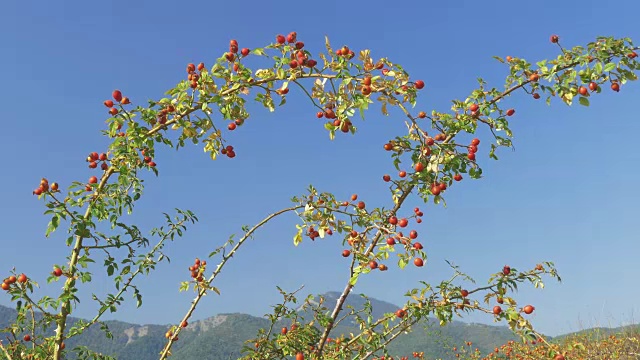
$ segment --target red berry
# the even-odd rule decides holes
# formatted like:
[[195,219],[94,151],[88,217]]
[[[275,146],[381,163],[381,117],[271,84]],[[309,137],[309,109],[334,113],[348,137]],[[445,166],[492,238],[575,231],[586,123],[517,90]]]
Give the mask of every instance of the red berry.
[[106,100],[102,103],[107,107],[109,108],[113,107],[114,104],[112,100]]
[[403,228],[407,226],[408,224],[408,220],[405,218],[398,220],[398,226],[402,227]]
[[114,90],[112,94],[112,98],[113,97],[115,101],[120,102],[121,102],[123,97],[121,91],[119,90]]
[[406,177],[407,174],[406,171],[400,171],[399,173],[399,177],[402,178]]
[[502,312],[502,310],[500,306],[497,305],[493,307],[493,314],[498,315]]
[[476,158],[475,153],[469,153],[467,156],[468,159],[472,161],[475,161]]
[[286,40],[284,36],[279,34],[279,35],[276,36],[276,42],[279,44],[283,44],[287,41]]
[[391,178],[390,175],[386,174],[384,175],[383,176],[383,181],[388,182],[392,179]]
[[454,175],[454,180],[457,181],[461,181],[463,177],[462,176],[461,174],[458,174]]
[[421,80],[417,80],[415,83],[415,85],[416,89],[420,89],[424,88],[424,84],[425,85],[423,81]]
[[349,257],[351,253],[350,250],[345,249],[344,251],[343,249],[342,256],[345,257]]
[[398,221],[397,217],[393,216],[389,218],[388,221],[391,225],[395,225],[399,222]]
[[107,155],[105,153],[101,153],[98,158],[100,161],[104,161],[107,160]]
[[62,270],[60,268],[56,267],[55,269],[54,267],[53,274],[54,276],[58,277],[62,275]]
[[589,88],[591,91],[595,91],[599,88],[598,87],[597,83],[594,82],[590,82],[589,84]]
[[31,341],[31,336],[29,334],[25,334],[23,338],[25,342],[27,342]]
[[506,116],[511,116],[515,113],[515,109],[511,109],[507,110],[506,114],[508,115]]
[[463,289],[462,291],[461,289],[461,296],[463,297],[467,297],[469,293],[467,290]]
[[479,107],[477,104],[474,103],[469,106],[469,110],[472,112],[474,112],[478,111]]
[[246,48],[242,48],[241,51],[242,56],[245,57],[249,55],[250,51],[250,49]]
[[557,35],[554,35],[550,36],[550,41],[553,43],[558,43],[559,40],[559,36]]
[[237,126],[235,122],[232,122],[228,124],[228,130],[232,131],[236,129]]
[[420,172],[424,170],[424,164],[420,162],[421,163],[417,163],[414,167],[414,168],[416,172]]
[[503,274],[506,276],[510,274],[511,268],[507,265],[506,264],[503,268]]
[[418,267],[422,267],[424,264],[424,263],[423,259],[419,258],[415,258],[414,261],[414,265]]
[[480,144],[480,140],[478,138],[474,138],[471,142],[471,145],[476,146],[478,146]]
[[89,183],[91,184],[95,184],[99,181],[98,180],[96,176],[91,176],[89,179]]
[[110,108],[109,113],[110,114],[113,116],[116,116],[114,115],[118,114],[118,109],[114,108],[116,107],[111,107],[113,108]]
[[531,314],[535,309],[532,305],[526,305],[523,309],[524,313],[527,314]]
[[413,231],[410,231],[409,237],[412,239],[416,239],[418,235],[417,231],[415,230],[411,230]]
[[582,86],[580,86],[578,90],[578,93],[583,96],[587,96],[588,95],[588,91],[586,87]]
[[127,97],[123,97],[121,103],[127,105],[125,104],[129,104],[131,103],[129,98]]
[[615,82],[611,84],[611,89],[616,92],[619,92],[620,88],[620,85],[616,82]]
[[205,64],[201,62],[202,63],[199,63],[197,67],[198,71],[200,71],[204,70],[205,66]]
[[414,249],[418,250],[422,250],[423,249],[423,245],[419,242],[417,242],[413,244]]
[[156,165],[156,163],[152,161],[147,164],[151,167],[155,167]]

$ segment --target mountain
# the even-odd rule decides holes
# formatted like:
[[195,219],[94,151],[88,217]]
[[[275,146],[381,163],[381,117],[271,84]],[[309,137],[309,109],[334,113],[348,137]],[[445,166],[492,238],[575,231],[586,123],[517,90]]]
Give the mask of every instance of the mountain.
[[[259,329],[268,327],[270,323],[268,319],[237,313],[231,314],[220,314],[191,323],[180,334],[180,339],[174,344],[172,351],[174,360],[191,359],[227,360],[240,357],[244,341],[256,336]],[[427,357],[451,358],[450,348],[458,346],[469,340],[484,353],[488,353],[495,347],[516,338],[507,327],[465,323],[457,321],[441,328],[434,319],[425,319],[410,333],[399,337],[387,348],[392,355],[411,355],[412,351],[424,352]],[[155,360],[165,343],[164,335],[170,325],[142,325],[116,321],[105,321],[113,335],[113,339],[107,339],[99,326],[91,326],[83,335],[67,340],[67,350],[81,344],[101,353],[114,356],[121,360]],[[398,309],[398,305],[370,298],[373,319],[379,318],[382,314],[393,312]],[[332,332],[332,336],[359,332],[355,322],[348,318],[336,326]],[[16,310],[0,305],[0,328],[6,328],[15,318]],[[362,309],[366,301],[357,294],[350,294],[344,309],[351,305],[357,310]],[[340,294],[335,291],[324,294],[325,306],[332,309]],[[288,321],[277,325],[277,329],[289,325]],[[299,316],[308,317],[309,313],[299,311]],[[69,324],[73,323],[79,319],[69,318]]]

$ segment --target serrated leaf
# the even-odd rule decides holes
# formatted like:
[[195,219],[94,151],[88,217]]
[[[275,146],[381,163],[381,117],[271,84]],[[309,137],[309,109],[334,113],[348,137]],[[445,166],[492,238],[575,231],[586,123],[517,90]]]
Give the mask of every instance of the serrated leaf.
[[588,107],[590,103],[589,102],[588,98],[584,97],[580,97],[579,99],[579,103],[584,106],[587,106]]
[[616,68],[616,64],[611,62],[609,63],[608,63],[604,66],[604,70],[605,72],[609,72],[615,69]]

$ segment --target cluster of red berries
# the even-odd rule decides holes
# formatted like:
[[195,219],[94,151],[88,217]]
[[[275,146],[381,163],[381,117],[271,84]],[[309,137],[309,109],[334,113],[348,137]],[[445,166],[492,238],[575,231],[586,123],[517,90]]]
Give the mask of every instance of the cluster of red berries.
[[142,157],[143,155],[143,160],[147,165],[151,167],[155,167],[157,165],[150,156],[147,156],[147,151],[146,149],[142,149],[141,152]]
[[308,59],[308,54],[302,50],[304,47],[304,43],[300,41],[297,41],[297,32],[290,32],[286,37],[280,34],[276,36],[276,43],[280,46],[284,45],[285,43],[294,44],[290,54],[289,68],[294,69],[301,67],[313,68],[317,65],[317,61],[312,59]]
[[341,48],[336,50],[335,52],[337,56],[341,56],[347,59],[348,60],[352,59],[355,55],[355,53],[350,49],[346,46],[344,46]]
[[11,285],[16,283],[17,282],[23,284],[27,282],[28,280],[27,276],[25,274],[21,274],[17,277],[12,275],[4,279],[1,285],[1,288],[6,291],[9,290]]
[[196,258],[193,265],[189,267],[190,274],[191,278],[195,279],[197,282],[201,282],[205,280],[204,279],[203,274],[206,268],[206,260],[202,261],[200,259]]
[[[403,245],[411,244],[415,250],[422,250],[423,246],[420,242],[416,242],[410,243],[418,237],[418,232],[415,230],[411,230],[409,233],[408,238],[404,236],[404,232],[398,232],[396,236],[387,238],[386,242],[388,246],[393,246],[399,242]],[[390,216],[387,222],[391,225],[400,227],[404,228],[409,225],[409,220],[407,218],[403,218],[399,219],[395,216]],[[417,224],[422,222],[423,213],[420,209],[416,207],[414,210]],[[415,258],[413,262],[415,266],[420,267],[424,266],[424,260],[421,258]]]
[[[128,97],[123,97],[122,93],[121,91],[116,89],[112,92],[112,96],[114,100],[122,105],[130,104],[130,101]],[[118,110],[118,109],[114,107],[114,101],[110,100],[106,100],[102,103],[109,108],[109,113],[113,116],[117,115],[119,111]]]
[[97,152],[93,152],[87,157],[86,161],[89,163],[88,167],[92,169],[93,169],[97,168],[98,164],[98,162],[101,162],[101,169],[105,171],[107,170],[109,166],[107,163],[107,154],[105,153],[98,154]]
[[204,63],[200,62],[196,68],[196,65],[192,63],[188,64],[186,69],[188,76],[187,78],[190,83],[190,88],[194,89],[198,87],[198,81],[200,78],[200,74],[197,72],[201,72],[203,71],[205,67]]
[[48,180],[46,178],[42,178],[39,187],[35,189],[32,193],[37,196],[39,196],[49,191],[53,192],[57,192],[59,187],[59,185],[55,182],[50,185],[49,184]]
[[467,158],[472,161],[475,161],[476,157],[476,153],[478,149],[478,145],[480,144],[480,140],[476,138],[474,138],[471,142],[469,146],[467,148],[468,151]]
[[221,153],[224,155],[225,155],[230,158],[234,158],[236,155],[234,149],[234,147],[230,145],[227,146],[221,149]]
[[239,126],[240,126],[244,123],[244,119],[237,119],[232,122],[229,123],[227,127],[229,131],[233,131],[234,130]]

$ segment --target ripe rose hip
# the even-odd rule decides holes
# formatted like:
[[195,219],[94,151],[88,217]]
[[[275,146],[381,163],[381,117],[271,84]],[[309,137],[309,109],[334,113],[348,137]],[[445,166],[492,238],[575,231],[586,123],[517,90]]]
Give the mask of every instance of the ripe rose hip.
[[511,109],[507,110],[506,114],[508,115],[506,116],[511,116],[515,113],[515,109]]
[[425,84],[424,83],[422,80],[417,80],[415,83],[416,90],[417,89],[423,89]]
[[200,63],[199,63],[197,67],[198,71],[200,71],[204,70],[205,66],[206,65],[202,62]]
[[98,180],[96,176],[91,176],[89,179],[89,183],[91,184],[95,184],[99,181]]
[[107,107],[109,108],[113,107],[114,104],[112,100],[106,100],[102,103]]
[[111,114],[112,116],[116,116],[114,115],[118,114],[118,109],[114,107],[112,107],[111,109],[110,107],[109,114]]
[[116,102],[121,102],[123,97],[121,91],[116,89],[116,90],[113,91],[112,96]]
[[559,39],[559,36],[557,35],[551,35],[550,37],[550,41],[553,43],[558,43]]
[[526,305],[523,309],[524,313],[527,314],[531,314],[535,309],[532,305]]
[[493,307],[493,314],[498,315],[499,315],[502,311],[501,307],[496,305],[496,306]]
[[386,174],[384,175],[383,176],[383,181],[388,182],[392,179],[391,178],[390,175]]
[[350,250],[345,249],[344,251],[343,249],[342,256],[345,257],[349,257],[351,253]]
[[463,177],[462,176],[461,174],[458,174],[454,175],[454,180],[457,181],[461,181]]
[[414,265],[417,267],[421,267],[425,264],[424,263],[423,259],[419,258],[415,258],[414,261]]
[[282,35],[280,34],[276,36],[276,42],[279,44],[284,44],[286,41],[285,37]]

